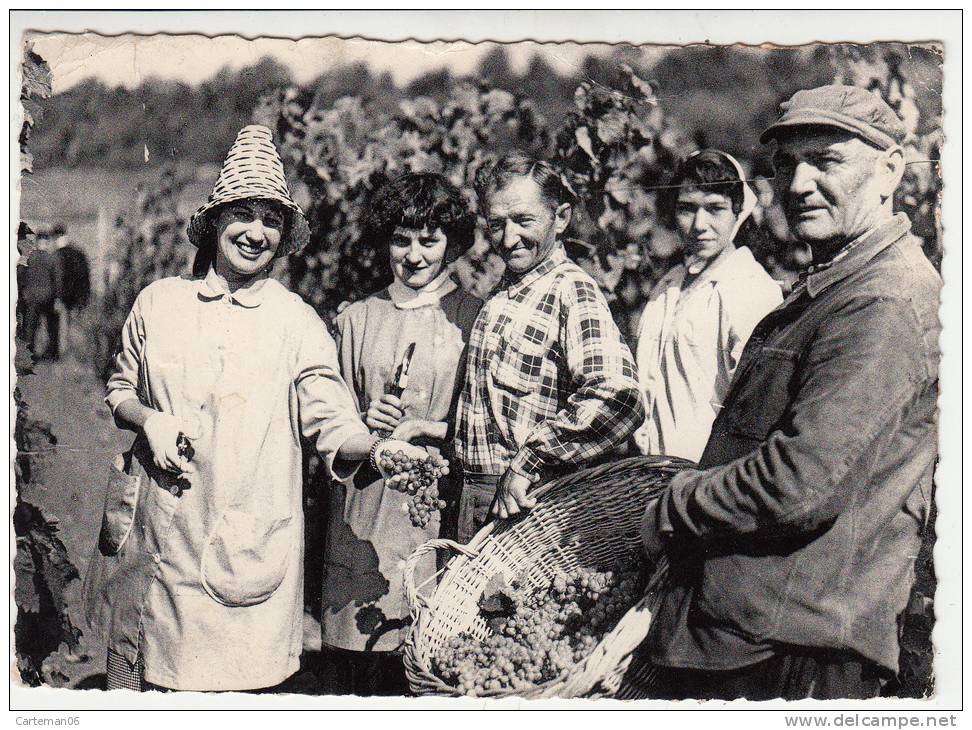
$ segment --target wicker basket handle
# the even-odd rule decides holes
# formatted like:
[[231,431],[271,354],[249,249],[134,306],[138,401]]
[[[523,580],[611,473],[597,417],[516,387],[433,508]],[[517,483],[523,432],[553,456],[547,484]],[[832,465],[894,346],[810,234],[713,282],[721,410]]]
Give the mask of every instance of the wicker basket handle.
[[637,464],[649,463],[654,467],[658,468],[675,466],[682,469],[682,465],[694,467],[698,465],[677,457],[661,456],[639,456],[637,457],[630,457],[621,461],[611,461],[543,482],[534,489],[528,490],[528,494],[538,500],[553,490],[571,482],[581,479],[588,481],[601,478],[606,475],[619,475],[619,469],[632,468]]
[[432,539],[420,546],[406,559],[403,574],[404,594],[413,622],[417,619],[418,610],[428,605],[426,599],[418,593],[418,589],[414,580],[414,574],[419,561],[429,552],[435,552],[441,549],[446,549],[473,559],[478,553],[456,542],[446,539]]

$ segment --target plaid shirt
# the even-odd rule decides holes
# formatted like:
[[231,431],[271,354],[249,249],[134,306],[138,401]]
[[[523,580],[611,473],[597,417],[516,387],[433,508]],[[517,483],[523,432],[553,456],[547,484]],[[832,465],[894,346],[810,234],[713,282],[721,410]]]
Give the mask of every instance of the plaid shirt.
[[537,480],[546,467],[585,464],[627,440],[645,419],[635,363],[594,280],[567,258],[562,246],[558,245],[547,259],[516,281],[505,280],[479,313],[470,338],[466,377],[459,400],[456,445],[465,471],[500,476],[509,468]]

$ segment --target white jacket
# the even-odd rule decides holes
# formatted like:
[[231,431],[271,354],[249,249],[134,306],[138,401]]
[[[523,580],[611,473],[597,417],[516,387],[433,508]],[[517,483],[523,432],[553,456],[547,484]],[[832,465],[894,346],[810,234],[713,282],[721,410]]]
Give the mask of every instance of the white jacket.
[[706,445],[712,424],[724,398],[744,347],[755,325],[782,301],[781,289],[756,260],[747,247],[725,251],[692,281],[686,285],[687,270],[684,265],[675,266],[655,286],[641,316],[637,349],[639,378],[646,401],[646,420],[634,438],[642,453],[671,455],[698,461]]

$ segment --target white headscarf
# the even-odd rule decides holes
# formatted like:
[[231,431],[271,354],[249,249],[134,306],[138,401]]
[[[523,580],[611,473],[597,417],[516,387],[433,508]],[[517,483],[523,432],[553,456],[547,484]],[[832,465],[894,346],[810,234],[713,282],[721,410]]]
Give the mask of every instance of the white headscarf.
[[[714,149],[695,151],[686,159],[690,159],[704,152],[713,152],[723,157],[731,164],[737,175],[738,180],[743,188],[743,199],[741,208],[733,228],[730,233],[729,240],[733,241],[744,223],[752,214],[757,204],[757,197],[746,181],[746,176],[739,162],[732,156],[722,151]],[[686,267],[690,275],[696,275],[708,267],[710,260],[699,259],[691,262],[686,262]]]
[[738,215],[735,225],[730,234],[730,240],[734,241],[736,236],[744,222],[751,216],[757,205],[758,200],[756,194],[748,184],[746,180],[746,176],[741,164],[731,155],[718,149],[709,149],[693,152],[688,159],[690,159],[704,152],[713,152],[720,155],[730,163],[737,174],[738,180],[742,185],[743,189],[743,199],[741,209]]

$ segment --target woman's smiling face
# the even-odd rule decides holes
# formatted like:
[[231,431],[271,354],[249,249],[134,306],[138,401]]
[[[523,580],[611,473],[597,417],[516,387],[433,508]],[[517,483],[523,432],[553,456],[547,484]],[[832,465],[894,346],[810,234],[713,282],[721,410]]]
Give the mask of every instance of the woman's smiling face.
[[441,272],[446,262],[447,244],[447,237],[440,227],[430,231],[428,226],[418,229],[397,226],[392,234],[389,246],[389,252],[391,267],[396,280],[413,289],[419,289],[431,283]]
[[225,278],[238,280],[250,278],[264,271],[272,261],[280,244],[286,220],[282,206],[271,201],[255,200],[243,200],[223,205],[216,220],[216,271]]

